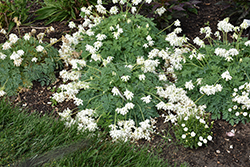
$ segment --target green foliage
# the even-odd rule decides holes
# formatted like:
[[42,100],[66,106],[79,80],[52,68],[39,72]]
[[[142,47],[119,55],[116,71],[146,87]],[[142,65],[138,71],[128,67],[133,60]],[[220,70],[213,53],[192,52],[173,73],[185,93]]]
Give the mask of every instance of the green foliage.
[[[179,71],[175,71],[178,78],[176,85],[184,88],[186,83],[192,80],[193,85],[196,86],[191,91],[186,88],[188,96],[199,105],[206,104],[207,109],[205,110],[212,113],[212,119],[219,119],[221,118],[227,121],[230,121],[231,124],[236,124],[240,121],[249,122],[249,117],[242,116],[243,110],[235,110],[229,113],[228,109],[233,107],[236,103],[232,101],[234,89],[239,87],[249,81],[250,69],[249,59],[250,51],[249,47],[244,44],[247,40],[246,37],[235,42],[230,43],[217,41],[214,41],[213,45],[205,45],[205,47],[199,48],[196,52],[204,55],[204,58],[199,60],[193,56],[192,60],[190,56],[192,53],[191,52],[184,55],[185,57],[186,63],[182,63],[184,67]],[[221,57],[215,54],[216,48],[221,48],[226,49],[225,54],[226,56],[226,52],[233,48],[238,48],[239,55],[233,56],[233,60],[229,61],[226,60],[225,57]],[[223,87],[221,91],[211,95],[201,94],[200,88],[206,85],[215,85],[219,84]],[[221,75],[228,70],[232,79],[227,81],[223,79]],[[201,83],[199,86],[197,80],[199,78],[203,78]],[[241,116],[237,116],[236,111],[240,111],[239,112]],[[248,115],[250,113],[248,110]]]
[[[55,76],[54,71],[61,68],[62,64],[61,60],[59,60],[58,51],[54,48],[46,43],[40,43],[35,37],[30,37],[30,39],[26,40],[23,38],[19,38],[16,43],[11,43],[11,48],[4,50],[0,50],[0,55],[2,56],[0,60],[0,87],[4,86],[4,91],[9,95],[14,95],[23,88],[30,88],[32,85],[32,81],[39,81],[42,85],[47,84],[47,85],[51,82],[55,81],[56,77]],[[21,65],[14,64],[15,60],[10,58],[14,55],[20,51],[24,53],[22,54],[18,60],[21,60]],[[37,52],[36,47],[40,45],[44,47],[44,50],[41,52]],[[5,43],[0,45],[1,48],[7,44],[12,42],[6,41]],[[33,61],[35,57],[36,61]]]
[[6,0],[1,0],[0,3],[0,26],[4,27],[8,27],[8,31],[10,32],[10,30],[14,27],[15,23],[13,20],[14,17],[17,17],[21,23],[25,23],[29,16],[29,12],[31,5],[29,6],[26,5],[30,2],[32,1],[28,0],[12,0],[14,1]]
[[[84,109],[88,108],[95,109],[97,114],[101,115],[100,122],[104,114],[106,119],[104,122],[114,122],[116,118],[120,120],[128,119],[132,119],[137,123],[151,117],[156,117],[158,114],[155,105],[159,102],[160,98],[155,98],[156,90],[156,86],[162,86],[168,82],[164,81],[160,81],[156,73],[142,71],[144,64],[137,64],[137,57],[142,56],[146,61],[148,58],[148,53],[153,49],[152,47],[144,48],[143,45],[148,42],[146,39],[149,34],[155,42],[154,46],[161,48],[168,46],[167,42],[164,40],[164,36],[157,34],[159,32],[152,21],[140,15],[134,15],[127,13],[121,13],[105,19],[97,26],[92,28],[93,32],[96,32],[94,36],[83,35],[82,39],[76,47],[78,52],[82,52],[81,57],[87,62],[87,66],[81,70],[82,75],[80,81],[89,81],[89,88],[85,90],[81,90],[77,96],[79,98],[83,100],[83,105],[78,106],[80,109]],[[96,54],[101,56],[100,60],[95,61],[91,58],[91,54],[86,49],[86,45],[91,45],[92,47],[97,40],[95,36],[98,34],[106,34],[106,39],[102,40],[102,45]],[[116,109],[124,107],[128,103],[134,103],[134,108],[130,110],[126,115],[118,114],[117,113]],[[110,26],[116,28],[118,24],[123,29],[123,33],[116,39],[110,29]],[[134,94],[132,100],[125,97],[124,92],[127,90]],[[150,103],[146,103],[141,100],[141,98],[150,95],[152,99]],[[164,72],[160,64],[155,71],[159,74]],[[120,91],[119,95],[113,95],[112,88],[116,88]],[[113,58],[111,62],[106,64],[104,63],[111,55]],[[123,76],[128,76],[130,77],[128,81],[124,81],[120,78]],[[138,76],[144,74],[146,79],[141,81]],[[159,62],[163,65],[163,61],[159,59]],[[130,68],[125,66],[131,66]]]
[[206,115],[202,117],[196,115],[191,115],[183,118],[179,118],[177,122],[178,122],[177,125],[173,126],[175,135],[178,143],[184,146],[184,147],[188,147],[192,149],[195,148],[201,147],[203,145],[207,146],[207,142],[211,140],[212,140],[212,134],[211,130],[213,125],[213,121],[210,126],[205,123],[208,122],[208,115]]
[[[46,19],[47,20],[45,25],[47,25],[51,23],[56,21],[60,21],[60,22],[66,19],[70,20],[72,19],[76,19],[79,15],[81,7],[86,6],[88,3],[88,1],[84,0],[56,0],[58,1],[52,0],[45,0],[44,3],[45,4],[43,8],[37,10],[36,13],[39,16],[35,19],[38,20],[42,20]],[[94,0],[90,0],[90,4],[94,4],[95,1]]]

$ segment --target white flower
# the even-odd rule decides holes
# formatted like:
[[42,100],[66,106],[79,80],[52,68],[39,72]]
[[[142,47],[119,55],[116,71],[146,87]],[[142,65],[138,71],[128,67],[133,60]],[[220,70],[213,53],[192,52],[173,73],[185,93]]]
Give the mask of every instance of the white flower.
[[232,79],[232,76],[231,78],[230,74],[228,70],[224,72],[221,76],[221,77],[227,81]]
[[106,14],[106,8],[104,7],[100,4],[96,5],[95,6],[98,12],[102,14]]
[[191,90],[195,87],[192,82],[192,80],[190,80],[190,81],[185,83],[185,88],[189,90]]
[[112,6],[114,7],[111,7],[110,12],[112,14],[117,14],[118,12],[118,8],[116,6]]
[[130,102],[131,103],[127,103],[125,106],[125,108],[129,110],[129,109],[133,109],[134,108],[134,104]]
[[198,146],[202,146],[202,144],[199,140],[198,145]]
[[122,81],[127,82],[130,78],[130,76],[126,75],[127,76],[123,76],[121,77]]
[[104,34],[97,34],[96,36],[97,40],[101,41],[107,38],[108,37]]
[[160,80],[167,81],[167,78],[165,74],[160,74],[158,75],[159,79]]
[[161,16],[166,10],[163,6],[162,7],[157,9],[156,12],[158,14]]
[[124,108],[116,108],[116,110],[115,111],[119,114],[125,115],[129,112],[127,108],[123,107]]
[[246,19],[245,18],[240,26],[242,29],[247,29],[249,26],[249,24],[248,24]]
[[232,24],[228,23],[229,19],[230,18],[226,18],[222,21],[219,21],[218,25],[217,23],[218,30],[220,30],[227,33],[228,32],[233,31],[234,26]]
[[198,37],[196,37],[193,41],[194,43],[201,47],[204,47],[205,46],[204,41],[203,41]]
[[79,98],[76,98],[75,96],[74,100],[74,104],[78,105],[76,106],[83,105],[83,100]]
[[202,141],[203,141],[203,137],[201,136],[199,136],[199,140]]
[[197,85],[201,85],[201,83],[203,78],[199,78],[196,80],[197,84]]
[[247,112],[243,112],[243,116],[247,116],[249,114]]
[[137,65],[142,65],[144,62],[144,58],[141,56],[140,58],[138,55],[137,60]]
[[250,46],[250,40],[249,40],[243,44],[247,45],[245,46]]
[[1,33],[5,35],[6,34],[7,34],[6,30],[5,29],[1,29],[0,32]]
[[37,52],[42,52],[44,49],[44,47],[40,45],[36,47]]
[[142,101],[146,103],[150,103],[152,98],[151,97],[149,94],[148,96],[144,97],[141,98]]
[[10,57],[11,60],[15,60],[20,58],[20,55],[18,54],[14,51]]
[[217,31],[213,34],[220,40],[221,38],[219,31]]
[[32,58],[31,62],[32,61],[33,62],[37,62],[37,58],[36,57]]
[[0,97],[5,95],[7,93],[2,90],[0,90]]
[[212,140],[212,136],[210,135],[208,135],[207,138],[210,142]]
[[203,124],[205,124],[206,123],[204,119],[200,119],[199,122]]
[[140,81],[145,80],[146,76],[144,74],[140,74],[142,75],[139,75],[139,79]]
[[188,128],[186,126],[183,130],[186,132],[187,130],[188,132]]
[[136,10],[137,10],[136,7],[132,7],[131,10],[132,14],[135,14]]
[[0,53],[0,59],[4,60],[7,56],[8,55],[6,55],[1,52]]
[[50,44],[54,44],[57,40],[57,38],[50,38]]
[[236,111],[235,116],[239,116],[240,114],[241,113],[237,112]]
[[149,35],[146,37],[147,41],[151,41],[152,39],[150,35]]
[[16,43],[18,39],[19,39],[17,35],[12,33],[12,34],[9,35],[9,40],[12,44]]
[[144,48],[148,48],[148,44],[144,44],[143,46]]
[[94,44],[95,49],[97,50],[104,44],[100,41],[96,41]]
[[23,50],[19,50],[18,49],[17,54],[20,56],[24,55],[24,51]]
[[186,135],[184,133],[182,136],[182,139],[185,139],[186,137]]
[[126,92],[125,90],[124,94],[127,100],[132,100],[132,99],[134,95],[133,93],[126,89]]
[[203,139],[203,143],[206,144],[207,143],[207,139]]
[[2,46],[3,50],[6,50],[11,48],[11,43],[6,41]]
[[70,26],[68,27],[72,29],[76,27],[75,23],[72,21],[70,21],[68,26]]
[[184,122],[183,124],[181,124],[182,127],[186,127],[185,126]]
[[180,23],[181,22],[177,19],[174,23],[175,26],[181,26]]
[[192,138],[193,137],[197,134],[196,133],[192,131],[191,134]]
[[111,92],[113,93],[113,96],[118,95],[120,94],[119,90],[115,87],[114,86]]
[[24,40],[29,40],[30,39],[30,35],[27,33],[25,33],[24,37],[23,35]]
[[15,59],[13,63],[14,63],[15,66],[19,67],[21,64],[23,59],[21,58],[17,58],[19,59]]

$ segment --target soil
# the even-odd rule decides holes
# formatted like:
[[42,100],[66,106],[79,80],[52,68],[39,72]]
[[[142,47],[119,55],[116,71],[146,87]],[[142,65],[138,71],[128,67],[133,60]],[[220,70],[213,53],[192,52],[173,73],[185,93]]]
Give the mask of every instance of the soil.
[[[138,145],[145,145],[149,144],[150,148],[149,152],[151,151],[158,150],[157,154],[162,158],[167,160],[172,165],[178,164],[177,166],[184,162],[188,163],[191,166],[205,166],[209,167],[222,166],[241,166],[243,167],[250,166],[250,123],[244,124],[240,124],[233,126],[222,120],[215,120],[213,128],[213,141],[208,143],[207,147],[204,146],[197,149],[193,149],[185,148],[180,145],[176,145],[174,135],[171,129],[172,124],[164,123],[164,118],[160,117],[157,118],[156,131],[160,133],[154,136],[150,142],[143,141],[139,141]],[[52,106],[51,101],[51,97],[53,93],[53,87],[57,88],[61,84],[64,82],[58,77],[57,81],[48,86],[41,86],[39,82],[34,82],[32,89],[25,89],[16,96],[10,97],[10,100],[15,104],[21,105],[28,113],[35,112],[39,113],[42,115],[46,114],[52,116],[56,119],[60,118],[57,114],[67,108],[72,109],[76,109],[76,107],[72,101],[70,101]],[[199,32],[201,27],[206,26],[203,24],[208,22],[214,33],[217,28],[218,21],[223,19],[221,16],[224,10],[223,6],[215,4],[220,0],[201,0],[201,3],[197,4],[198,15],[190,13],[188,18],[182,18],[180,19],[182,26],[183,32],[190,40],[195,38],[197,36],[201,37],[202,36]],[[20,26],[21,34],[30,32],[32,28],[36,29],[37,33],[44,32],[47,27],[51,26],[55,27],[55,31],[47,35],[45,39],[54,38],[59,38],[63,35],[70,32],[70,28],[68,28],[66,21],[62,22],[56,22],[49,25],[45,26],[43,21],[35,21],[29,26]],[[229,137],[226,133],[232,130],[235,130],[235,136]],[[2,35],[0,33],[0,43],[3,43],[7,39]],[[32,6],[31,10],[35,11],[40,5]],[[74,21],[76,23],[80,23],[84,20],[79,19]],[[17,29],[13,29],[12,32],[17,34]],[[59,43],[54,47],[59,48],[61,44]]]

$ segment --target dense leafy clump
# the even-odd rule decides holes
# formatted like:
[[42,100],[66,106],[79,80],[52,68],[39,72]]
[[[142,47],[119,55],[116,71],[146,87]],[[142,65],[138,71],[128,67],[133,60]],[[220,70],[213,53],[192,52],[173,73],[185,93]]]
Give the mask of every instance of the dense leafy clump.
[[[240,121],[245,122],[250,122],[249,115],[249,92],[248,87],[250,71],[250,57],[249,59],[250,52],[249,43],[246,38],[239,38],[241,33],[237,27],[235,29],[234,42],[228,43],[226,36],[226,29],[222,28],[231,26],[231,31],[233,31],[233,27],[226,18],[217,25],[222,30],[224,42],[217,40],[210,43],[210,45],[206,45],[196,37],[195,43],[201,46],[200,49],[192,50],[188,53],[183,55],[184,57],[182,64],[183,65],[182,69],[176,72],[178,79],[176,85],[183,87],[187,90],[187,95],[199,105],[206,104],[207,108],[206,111],[212,113],[212,119],[219,119],[221,118],[233,124],[238,124]],[[243,23],[240,27],[244,27]]]
[[[164,75],[164,70],[159,66],[164,64],[163,59],[155,58],[150,58],[149,53],[154,48],[144,45],[149,43],[149,38],[153,41],[153,45],[160,48],[163,44],[168,45],[162,36],[156,28],[151,20],[139,15],[134,15],[127,13],[121,13],[103,20],[100,24],[91,29],[94,34],[90,36],[84,33],[83,38],[76,47],[78,52],[82,52],[81,57],[88,63],[81,71],[81,81],[88,81],[89,87],[88,89],[80,91],[77,97],[83,100],[83,105],[78,106],[81,109],[90,108],[95,109],[99,116],[105,113],[112,115],[113,122],[118,110],[121,110],[118,118],[127,119],[132,119],[138,122],[154,117],[158,116],[158,115],[155,105],[160,101],[153,96],[156,94],[156,86],[162,86],[168,82],[159,79],[158,74]],[[145,103],[142,99],[144,97],[150,97],[151,101]],[[156,64],[152,66],[148,63],[148,67],[153,66],[149,69],[147,69],[145,61]],[[98,39],[98,34],[105,36],[105,39]],[[130,105],[129,112],[123,107]],[[93,52],[89,50],[92,45]],[[119,35],[115,36],[118,31]]]
[[10,34],[9,40],[4,43],[0,45],[1,49],[0,52],[0,86],[5,88],[5,92],[9,95],[14,95],[23,88],[28,88],[32,86],[32,81],[39,81],[42,85],[47,84],[47,85],[51,82],[55,81],[56,77],[54,71],[60,68],[62,64],[60,60],[59,61],[58,51],[47,43],[41,43],[35,38],[26,34],[23,38],[19,38],[14,34]]

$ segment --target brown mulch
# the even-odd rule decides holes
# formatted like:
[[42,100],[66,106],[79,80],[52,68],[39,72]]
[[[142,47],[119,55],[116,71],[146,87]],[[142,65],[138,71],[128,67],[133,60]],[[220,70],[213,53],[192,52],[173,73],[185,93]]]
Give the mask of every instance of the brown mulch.
[[[231,167],[240,166],[245,167],[250,165],[250,124],[240,124],[233,126],[222,120],[217,120],[214,122],[213,133],[213,141],[208,143],[208,147],[201,147],[197,149],[189,149],[175,144],[175,139],[170,124],[164,123],[164,118],[159,117],[157,120],[157,131],[162,135],[156,135],[151,142],[140,141],[138,144],[148,144],[152,147],[150,151],[158,150],[157,154],[162,158],[167,160],[172,165],[176,164],[179,165],[184,162],[186,162],[191,166],[205,166],[209,167],[222,166],[233,166]],[[38,112],[38,113],[50,115],[58,119],[58,112],[62,112],[65,108],[74,109],[77,107],[71,101],[51,106],[51,97],[54,92],[51,91],[54,86],[57,88],[63,82],[59,77],[56,82],[48,86],[43,87],[37,82],[33,82],[33,88],[29,90],[24,90],[17,96],[11,98],[13,102],[18,103],[29,112]],[[202,0],[202,3],[198,4],[198,15],[193,14],[189,14],[189,18],[180,18],[181,21],[183,32],[190,40],[197,36],[201,36],[200,32],[200,27],[204,27],[204,23],[208,22],[214,33],[217,28],[218,21],[223,19],[221,16],[224,7],[214,4],[220,0]],[[36,29],[38,33],[44,31],[46,27],[53,26],[56,31],[51,33],[46,36],[47,40],[52,37],[58,39],[63,35],[70,32],[70,30],[66,24],[68,22],[58,22],[45,26],[43,21],[35,21],[32,26],[21,27],[21,33],[30,32],[32,28]],[[236,132],[234,137],[228,137],[225,133],[231,131],[233,128]],[[0,35],[0,43],[6,41],[5,37]],[[54,47],[59,48],[60,47],[60,43]],[[13,33],[18,32],[14,28]],[[76,22],[80,23],[81,19]],[[171,136],[167,136],[168,133]],[[161,137],[165,135],[165,138]]]

